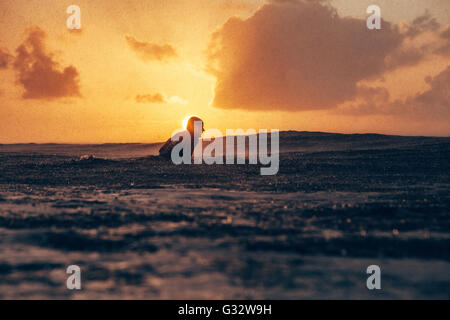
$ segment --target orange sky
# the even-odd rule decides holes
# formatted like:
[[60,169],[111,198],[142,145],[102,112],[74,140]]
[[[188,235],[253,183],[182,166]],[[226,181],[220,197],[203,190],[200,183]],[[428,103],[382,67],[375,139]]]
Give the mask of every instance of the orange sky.
[[[166,140],[187,115],[197,115],[204,119],[207,128],[227,129],[242,128],[344,132],[370,132],[411,135],[450,135],[450,68],[450,2],[446,0],[369,0],[299,1],[227,0],[173,0],[169,1],[143,0],[1,0],[0,8],[0,143],[35,142],[97,143],[112,142],[156,142]],[[367,30],[365,23],[367,5],[378,4],[382,8],[383,30]],[[70,32],[66,26],[66,8],[73,3],[81,8],[82,32]]]

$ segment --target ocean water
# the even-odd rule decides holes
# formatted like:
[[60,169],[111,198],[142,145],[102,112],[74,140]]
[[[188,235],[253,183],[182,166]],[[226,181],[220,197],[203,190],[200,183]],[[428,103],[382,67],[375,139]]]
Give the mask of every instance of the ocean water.
[[[450,299],[450,139],[397,137],[365,135],[332,135],[289,132],[281,135],[280,173],[275,176],[260,176],[258,165],[207,165],[177,166],[152,156],[156,149],[149,145],[109,145],[93,146],[41,145],[0,146],[0,299],[106,299],[309,299],[313,298],[342,299]],[[382,289],[371,291],[366,288],[367,266],[380,265]],[[66,269],[70,264],[81,267],[82,290],[68,290]],[[79,158],[84,154],[94,154],[97,158]]]

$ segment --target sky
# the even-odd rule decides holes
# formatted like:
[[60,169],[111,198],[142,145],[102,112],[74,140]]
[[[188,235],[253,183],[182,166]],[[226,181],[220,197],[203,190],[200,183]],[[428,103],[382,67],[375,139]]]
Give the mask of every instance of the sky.
[[[440,136],[450,136],[450,2],[445,0],[172,0],[1,0],[0,8],[0,143],[69,143],[156,142],[165,141],[179,127],[186,116],[197,115],[204,120],[206,129],[263,129]],[[371,5],[379,5],[382,21],[380,30],[368,30],[366,8]],[[81,30],[69,30],[66,25],[69,15],[66,10],[72,4],[81,8]]]

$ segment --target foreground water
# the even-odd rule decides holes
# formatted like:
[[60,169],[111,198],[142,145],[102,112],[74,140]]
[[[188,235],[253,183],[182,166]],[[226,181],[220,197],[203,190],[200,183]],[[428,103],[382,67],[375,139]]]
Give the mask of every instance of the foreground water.
[[[218,298],[287,299],[310,298],[432,298],[448,299],[450,295],[450,182],[449,175],[450,143],[443,141],[421,146],[376,150],[335,151],[312,153],[286,153],[281,156],[280,174],[273,177],[260,177],[258,168],[251,166],[178,166],[153,158],[115,160],[89,159],[80,160],[69,155],[54,156],[25,153],[0,153],[0,298],[119,298],[157,299]],[[66,288],[66,267],[72,264],[80,265],[82,272],[82,291],[71,291]],[[382,290],[370,292],[366,286],[366,267],[372,264],[380,265],[382,273]]]

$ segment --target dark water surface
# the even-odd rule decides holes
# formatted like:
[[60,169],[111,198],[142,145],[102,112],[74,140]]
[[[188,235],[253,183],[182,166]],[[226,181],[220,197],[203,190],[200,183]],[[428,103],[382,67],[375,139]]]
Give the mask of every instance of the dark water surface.
[[[130,159],[119,156],[82,160],[66,146],[53,145],[51,155],[34,145],[32,151],[25,146],[0,146],[0,298],[130,298],[147,299],[226,298],[230,299],[303,298],[450,298],[450,139],[388,137],[384,136],[312,136],[296,144],[290,133],[283,137],[280,171],[276,176],[259,176],[259,166],[239,165],[206,165],[176,166],[153,157]],[[66,267],[72,264],[80,265],[82,272],[82,290],[76,292],[66,289]],[[376,292],[366,289],[366,267],[372,264],[380,265],[382,272],[382,290]],[[134,152],[121,145],[118,149],[129,154]],[[88,150],[95,154],[95,145]]]

